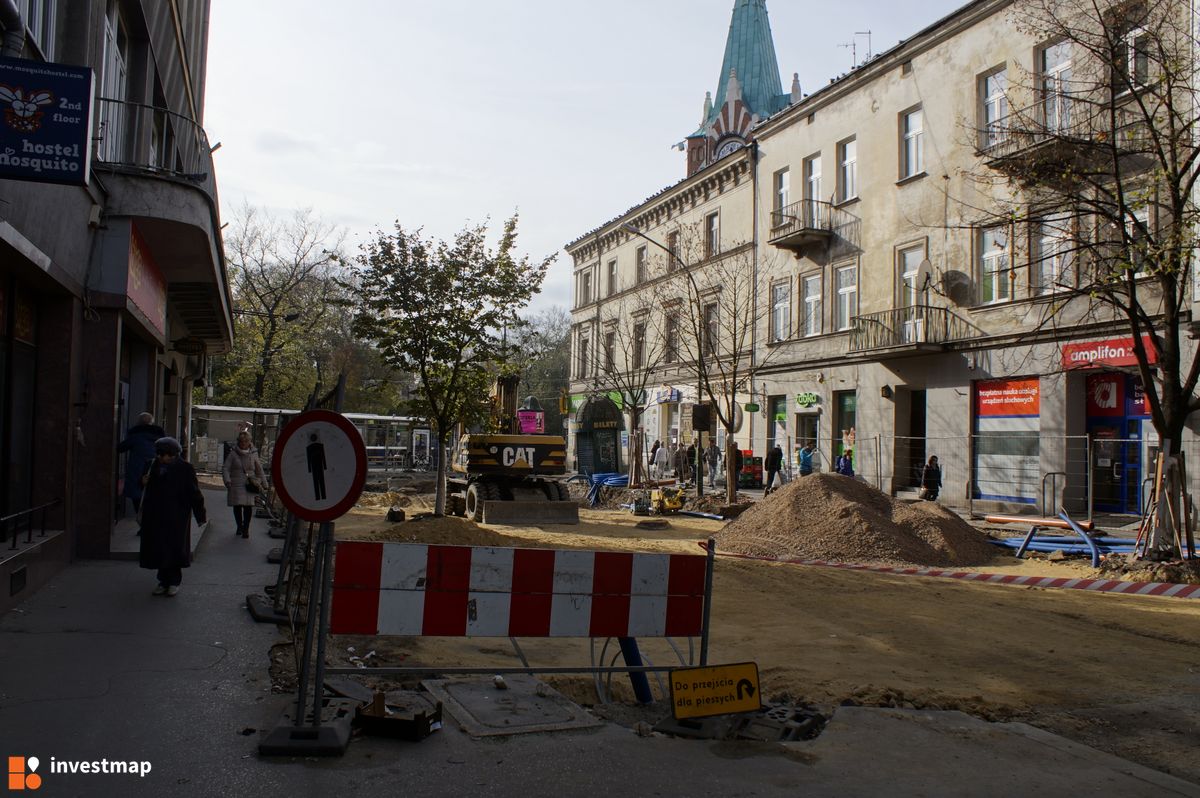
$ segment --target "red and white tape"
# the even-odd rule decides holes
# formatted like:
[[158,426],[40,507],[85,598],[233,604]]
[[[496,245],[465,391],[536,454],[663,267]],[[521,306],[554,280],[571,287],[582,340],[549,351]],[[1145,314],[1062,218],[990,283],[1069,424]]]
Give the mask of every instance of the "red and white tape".
[[1192,585],[1172,583],[1133,582],[1099,579],[1090,579],[1009,575],[947,570],[930,568],[878,566],[817,560],[761,557],[730,553],[723,553],[718,549],[717,554],[721,556],[798,565],[826,567],[893,574],[958,579],[963,581],[1054,589],[1068,589],[1131,595],[1200,599],[1200,585]]
[[416,636],[583,637],[699,636],[702,624],[706,563],[704,556],[358,542],[339,542],[336,549],[330,629],[335,634]]

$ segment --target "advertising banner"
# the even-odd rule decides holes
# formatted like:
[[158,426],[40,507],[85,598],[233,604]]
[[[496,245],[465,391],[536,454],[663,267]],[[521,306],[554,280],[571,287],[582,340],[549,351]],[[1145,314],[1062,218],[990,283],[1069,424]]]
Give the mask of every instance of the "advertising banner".
[[91,147],[93,75],[92,69],[3,57],[0,61],[0,109],[4,110],[0,124],[0,178],[38,182],[77,185],[87,185],[89,178]]
[[976,382],[974,391],[975,429],[973,494],[975,498],[1026,504],[1036,503],[1040,482],[1040,384],[1039,378],[1016,378]]
[[[1132,336],[1090,342],[1067,344],[1062,347],[1062,367],[1066,369],[1133,366],[1138,365],[1134,350],[1134,340]],[[1157,352],[1149,335],[1143,335],[1142,340],[1149,364],[1157,364]]]
[[545,431],[545,414],[541,411],[520,410],[517,414],[519,427],[521,434],[543,434]]
[[165,334],[166,298],[166,283],[149,250],[135,226],[131,225],[128,264],[127,294],[132,303],[143,313],[154,328],[161,334]]

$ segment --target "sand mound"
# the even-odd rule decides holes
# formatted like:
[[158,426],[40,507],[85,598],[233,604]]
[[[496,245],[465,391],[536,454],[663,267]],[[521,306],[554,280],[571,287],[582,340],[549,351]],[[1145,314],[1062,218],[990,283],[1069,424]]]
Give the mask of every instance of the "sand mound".
[[983,534],[944,507],[931,502],[904,504],[860,481],[833,474],[818,474],[798,479],[754,505],[716,535],[717,550],[757,556],[849,562],[876,562],[936,566],[977,565],[990,561],[996,553]]

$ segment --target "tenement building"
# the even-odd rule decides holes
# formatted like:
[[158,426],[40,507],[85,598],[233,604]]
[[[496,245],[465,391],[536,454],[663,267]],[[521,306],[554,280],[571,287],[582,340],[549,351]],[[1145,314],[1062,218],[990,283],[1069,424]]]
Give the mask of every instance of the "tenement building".
[[117,446],[142,411],[187,446],[193,388],[206,372],[206,357],[229,348],[232,329],[211,148],[203,129],[208,0],[0,0],[0,23],[4,34],[0,86],[5,111],[0,123],[0,487],[0,608],[25,596],[73,557],[109,557],[115,520],[134,511],[121,497],[126,463]]
[[[599,469],[638,454],[625,450],[605,460],[575,444],[598,404],[639,405],[643,442],[691,442],[690,404],[710,398],[696,372],[717,373],[737,392],[736,446],[760,456],[778,443],[794,466],[800,446],[814,442],[820,469],[850,449],[857,476],[892,493],[914,492],[929,455],[941,459],[944,500],[957,505],[1137,513],[1145,500],[1159,444],[1123,304],[1102,301],[1113,285],[1094,277],[1111,250],[1133,251],[1168,218],[1166,192],[1146,179],[1127,186],[1116,220],[1105,219],[1093,197],[1109,190],[1083,186],[1069,203],[1067,183],[1107,157],[1099,110],[1160,91],[1147,34],[1127,5],[1114,4],[1107,61],[1097,66],[1097,37],[1070,33],[1074,20],[1034,20],[1013,0],[974,1],[807,95],[796,79],[783,91],[764,0],[736,0],[716,100],[706,100],[700,128],[686,139],[686,178],[566,245],[575,269],[572,351],[572,444],[580,469]],[[1161,331],[1168,302],[1134,255],[1116,282],[1139,299],[1146,323]],[[1195,286],[1188,279],[1180,296],[1181,363],[1194,359]],[[647,369],[646,388],[634,403],[612,374]],[[1117,122],[1121,141],[1152,138],[1144,125]],[[1200,454],[1193,415],[1183,436],[1183,450],[1195,461]],[[744,303],[733,275],[744,275],[754,295]],[[1186,4],[1179,4],[1180,31],[1194,30]],[[741,357],[736,378],[714,364]],[[1150,372],[1157,374],[1159,352],[1147,345]],[[1072,146],[1071,135],[1095,147]]]

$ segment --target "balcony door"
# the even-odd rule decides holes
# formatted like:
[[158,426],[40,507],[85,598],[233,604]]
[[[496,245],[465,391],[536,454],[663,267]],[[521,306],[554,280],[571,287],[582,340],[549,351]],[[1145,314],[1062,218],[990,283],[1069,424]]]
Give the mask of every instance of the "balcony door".
[[104,54],[100,87],[101,97],[110,102],[102,102],[99,109],[100,125],[98,149],[98,158],[103,161],[120,163],[122,159],[126,134],[125,108],[122,104],[126,99],[128,75],[128,37],[116,4],[112,2],[105,16],[104,33]]
[[905,343],[919,343],[925,341],[925,307],[928,302],[928,292],[918,285],[917,281],[920,265],[925,258],[925,249],[923,244],[900,249],[897,256],[898,284],[898,307],[902,309],[903,339]]

